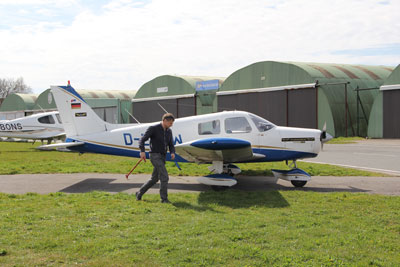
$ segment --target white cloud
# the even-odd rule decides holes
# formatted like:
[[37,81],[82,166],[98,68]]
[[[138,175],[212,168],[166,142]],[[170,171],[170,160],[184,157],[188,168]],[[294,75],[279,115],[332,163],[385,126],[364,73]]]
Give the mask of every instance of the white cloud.
[[67,6],[71,5],[76,4],[77,0],[1,0],[0,2],[0,6],[27,6],[27,5],[31,6],[35,5],[36,6],[47,5],[51,5],[54,7]]
[[[400,49],[400,23],[398,19],[399,1],[391,1],[384,5],[374,0],[361,1],[357,0],[348,1],[342,0],[323,1],[281,0],[274,1],[254,0],[245,1],[233,0],[197,0],[141,1],[115,0],[103,5],[102,12],[96,12],[87,7],[78,9],[71,23],[66,26],[58,21],[42,21],[31,25],[17,26],[10,25],[10,29],[0,31],[0,39],[8,42],[0,42],[0,73],[9,77],[23,76],[28,84],[40,92],[52,84],[66,83],[69,78],[76,87],[107,89],[138,89],[142,84],[159,75],[174,74],[225,76],[250,63],[266,60],[329,62],[396,65],[400,63],[400,51],[378,55],[368,54],[334,53],[338,51],[353,51],[390,45]],[[82,7],[82,2],[63,0],[64,4],[74,4]],[[35,0],[35,2],[49,4],[50,0]],[[48,5],[41,10],[50,11]]]

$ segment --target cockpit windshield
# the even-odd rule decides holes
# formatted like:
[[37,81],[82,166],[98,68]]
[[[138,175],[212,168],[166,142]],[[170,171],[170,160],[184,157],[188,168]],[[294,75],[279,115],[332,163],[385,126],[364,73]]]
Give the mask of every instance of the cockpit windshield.
[[251,114],[249,114],[250,117],[256,126],[257,128],[260,132],[264,132],[269,130],[275,127],[276,126],[272,123],[258,116]]

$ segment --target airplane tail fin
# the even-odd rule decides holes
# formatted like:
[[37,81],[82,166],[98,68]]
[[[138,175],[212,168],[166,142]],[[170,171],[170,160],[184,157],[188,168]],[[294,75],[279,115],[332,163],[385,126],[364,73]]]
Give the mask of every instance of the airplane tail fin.
[[55,100],[67,137],[85,135],[106,131],[108,123],[102,120],[92,109],[80,95],[76,92],[74,88],[69,85],[67,86],[51,86],[51,91]]

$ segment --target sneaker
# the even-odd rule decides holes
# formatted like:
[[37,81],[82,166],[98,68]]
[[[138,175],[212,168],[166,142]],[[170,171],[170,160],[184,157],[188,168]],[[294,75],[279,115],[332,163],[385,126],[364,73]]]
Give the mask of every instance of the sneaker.
[[136,196],[136,200],[139,201],[141,200],[142,196],[141,196],[139,191],[135,193]]
[[162,198],[161,203],[172,203],[167,199],[163,199]]

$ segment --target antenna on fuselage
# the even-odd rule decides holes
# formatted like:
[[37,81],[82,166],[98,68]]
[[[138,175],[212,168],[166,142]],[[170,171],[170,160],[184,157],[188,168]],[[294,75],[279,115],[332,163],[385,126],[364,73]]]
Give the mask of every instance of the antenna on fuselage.
[[40,108],[43,113],[46,112],[39,104],[37,104],[39,108]]
[[162,110],[166,113],[169,113],[158,101],[157,103],[161,109],[164,109]]
[[139,124],[141,123],[129,112],[126,108],[125,111]]

